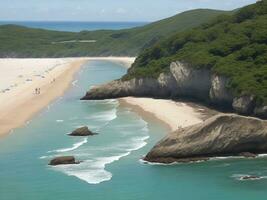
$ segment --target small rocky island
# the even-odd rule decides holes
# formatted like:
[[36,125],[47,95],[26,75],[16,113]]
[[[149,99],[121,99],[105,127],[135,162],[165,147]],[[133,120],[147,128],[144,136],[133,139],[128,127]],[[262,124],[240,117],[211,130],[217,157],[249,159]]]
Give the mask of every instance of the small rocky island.
[[225,156],[241,156],[253,158],[258,154],[267,152],[267,121],[261,120],[256,118],[240,116],[233,114],[219,114],[209,119],[202,123],[178,130],[170,134],[163,139],[145,156],[144,160],[149,162],[166,163],[181,162],[204,161],[209,160],[210,157]]
[[73,136],[92,136],[98,134],[96,133],[92,133],[94,132],[90,131],[88,127],[84,126],[85,127],[81,127],[75,130],[70,134],[68,135]]
[[60,165],[75,164],[79,164],[80,162],[75,160],[75,157],[71,156],[60,156],[62,157],[57,157],[51,160],[49,164],[50,165],[55,166]]

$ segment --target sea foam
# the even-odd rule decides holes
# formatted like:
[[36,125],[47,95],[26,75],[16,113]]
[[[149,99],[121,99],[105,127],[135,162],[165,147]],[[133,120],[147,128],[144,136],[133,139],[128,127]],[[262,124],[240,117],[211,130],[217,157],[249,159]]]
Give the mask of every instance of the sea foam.
[[55,153],[53,152],[58,153],[60,153],[72,151],[78,148],[84,144],[88,142],[87,138],[84,138],[83,140],[74,144],[73,145],[73,146],[69,148],[65,148],[56,150],[48,151],[48,153]]
[[56,167],[53,169],[58,170],[63,172],[70,176],[74,176],[90,184],[98,184],[102,182],[110,180],[112,177],[112,173],[109,172],[105,170],[105,166],[114,162],[114,161],[118,161],[119,159],[128,155],[129,155],[129,153],[125,153],[119,155],[107,157],[102,157],[84,161],[78,165],[64,165]]
[[[94,102],[91,104],[94,106],[98,106],[102,103],[109,108],[104,111],[97,112],[90,116],[84,118],[97,123],[101,131],[95,142],[99,140],[105,141],[110,134],[105,135],[106,130],[115,134],[110,138],[108,143],[93,143],[89,145],[84,145],[83,148],[78,148],[87,142],[87,139],[74,144],[72,147],[51,151],[48,153],[64,154],[65,152],[72,151],[71,154],[78,160],[83,161],[77,165],[64,165],[53,167],[51,169],[57,170],[69,176],[73,176],[90,184],[98,184],[112,179],[112,172],[106,170],[106,166],[121,159],[122,158],[130,155],[134,151],[136,151],[142,148],[148,143],[145,141],[149,139],[148,132],[148,124],[143,120],[140,117],[132,116],[132,113],[118,112],[117,107],[117,100],[108,100],[110,101]],[[124,121],[123,123],[117,121],[125,118],[129,118],[126,124]],[[109,124],[108,130],[104,128],[107,124]]]

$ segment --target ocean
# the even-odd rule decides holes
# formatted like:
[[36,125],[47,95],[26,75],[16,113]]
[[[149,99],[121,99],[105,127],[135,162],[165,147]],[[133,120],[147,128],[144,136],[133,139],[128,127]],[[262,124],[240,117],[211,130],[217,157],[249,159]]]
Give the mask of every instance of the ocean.
[[74,32],[78,32],[86,30],[89,31],[100,30],[115,30],[124,29],[142,26],[146,24],[148,24],[148,22],[75,22],[61,21],[63,22],[57,21],[7,21],[0,21],[0,25],[11,24],[19,25],[28,27],[33,28],[38,28],[50,30],[61,31]]

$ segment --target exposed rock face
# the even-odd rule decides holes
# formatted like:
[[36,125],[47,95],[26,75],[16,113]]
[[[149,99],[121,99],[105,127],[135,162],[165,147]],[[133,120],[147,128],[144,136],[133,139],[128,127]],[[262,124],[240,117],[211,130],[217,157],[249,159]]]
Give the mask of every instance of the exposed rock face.
[[255,107],[255,100],[254,96],[250,95],[244,95],[246,96],[238,97],[234,98],[233,103],[233,107],[238,113],[245,114],[252,114]]
[[213,74],[207,69],[198,69],[187,64],[178,62],[171,63],[169,72],[160,74],[157,79],[149,78],[142,78],[125,81],[119,80],[113,81],[107,84],[95,87],[88,92],[81,100],[90,100],[109,99],[129,96],[144,97],[169,98],[189,97],[224,107],[231,108],[239,114],[252,115],[261,116],[259,117],[267,118],[267,106],[256,107],[254,96],[247,96],[235,97],[227,87],[230,80],[224,76]]
[[89,127],[84,126],[86,127],[82,127],[75,130],[70,134],[68,135],[73,136],[91,136],[97,134],[92,132],[87,128]]
[[227,86],[230,80],[225,77],[213,74],[211,78],[211,86],[209,94],[211,102],[215,103],[213,104],[224,105],[231,105],[233,100],[233,95],[228,91]]
[[170,71],[172,75],[175,79],[176,84],[175,82],[176,87],[172,92],[173,97],[174,96],[181,96],[192,97],[200,99],[207,99],[209,95],[209,91],[211,87],[211,79],[210,81],[211,76],[210,71],[205,69],[195,69],[187,65],[180,62],[172,62],[170,66]]
[[[144,160],[151,162],[159,162],[168,163],[200,160],[204,160],[210,157],[219,156],[240,155],[252,157],[252,155],[259,153],[267,153],[267,121],[249,117],[244,117],[237,115],[226,115],[222,114],[213,117],[200,124],[195,125],[184,129],[180,129],[172,133],[159,142],[146,156]],[[251,152],[250,154],[242,152]]]
[[255,115],[266,119],[267,117],[267,106],[258,106],[260,107],[256,107],[254,110]]
[[77,164],[81,163],[74,160],[76,159],[72,156],[61,156],[63,157],[58,157],[51,160],[49,164],[50,165],[54,166],[59,165],[73,164]]

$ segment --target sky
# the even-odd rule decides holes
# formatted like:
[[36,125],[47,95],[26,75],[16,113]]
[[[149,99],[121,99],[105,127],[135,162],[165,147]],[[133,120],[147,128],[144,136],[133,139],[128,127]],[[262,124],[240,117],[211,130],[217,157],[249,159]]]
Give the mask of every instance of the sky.
[[199,8],[207,8],[225,10],[230,10],[244,6],[256,2],[256,0],[0,0],[0,21],[12,20],[17,21],[145,21],[147,22],[154,21],[175,15],[183,11]]

